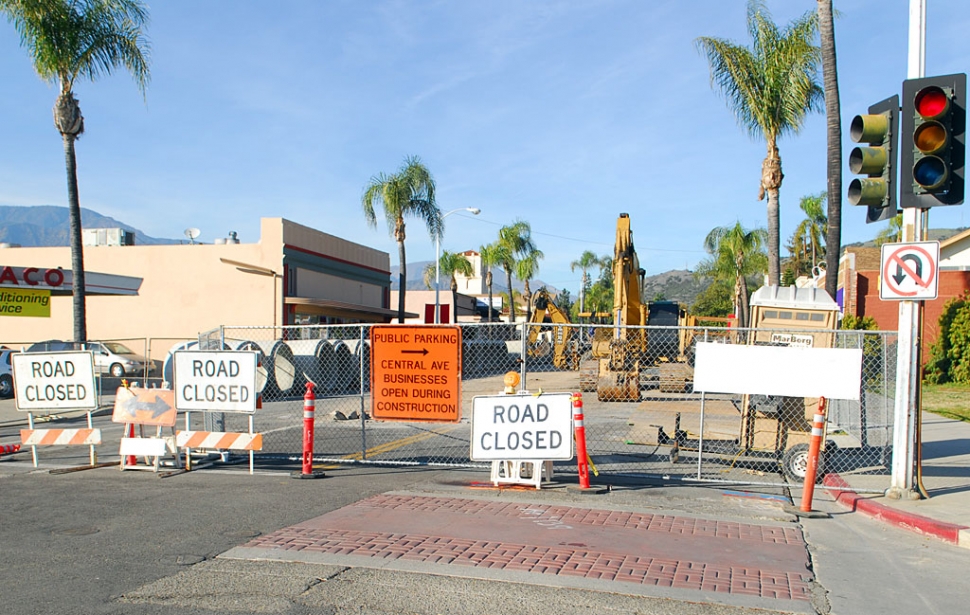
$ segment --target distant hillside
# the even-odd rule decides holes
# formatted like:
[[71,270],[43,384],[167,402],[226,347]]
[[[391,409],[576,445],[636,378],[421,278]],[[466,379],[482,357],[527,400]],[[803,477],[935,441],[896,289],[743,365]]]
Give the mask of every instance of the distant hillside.
[[[407,290],[428,290],[423,278],[425,268],[433,263],[433,261],[420,261],[407,264]],[[493,269],[493,293],[507,292],[506,277],[504,271]],[[399,276],[400,266],[392,265],[390,269],[391,273],[391,290],[399,290]],[[530,280],[530,287],[533,291],[544,286],[553,294],[558,293],[558,289],[547,284],[540,279]],[[513,278],[513,285],[516,290],[521,292],[524,288],[524,284],[520,280]],[[450,282],[442,273],[441,284],[442,290],[450,288]]]
[[[965,231],[968,227],[963,227],[955,229],[929,229],[927,232],[927,240],[932,241],[942,241],[951,237],[961,232]],[[877,247],[874,239],[862,242],[857,242],[849,244],[846,244],[842,247]]]
[[[12,206],[0,205],[0,242],[20,245],[26,247],[69,246],[69,211],[67,207],[57,206]],[[135,245],[179,244],[178,240],[154,238],[146,235],[133,227],[88,209],[81,208],[82,228],[121,228],[135,233]]]
[[659,296],[666,300],[676,301],[688,305],[692,305],[697,296],[701,292],[709,285],[709,281],[705,279],[696,279],[692,272],[685,270],[673,270],[644,278],[643,290],[644,298],[649,301]]

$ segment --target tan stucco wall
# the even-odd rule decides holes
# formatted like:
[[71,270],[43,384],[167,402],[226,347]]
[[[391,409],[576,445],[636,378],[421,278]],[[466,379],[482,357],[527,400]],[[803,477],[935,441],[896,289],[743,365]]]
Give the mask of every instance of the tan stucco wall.
[[[144,278],[137,296],[88,296],[86,300],[88,338],[93,340],[153,337],[162,338],[181,338],[197,336],[199,332],[221,325],[271,325],[273,320],[273,284],[277,284],[277,300],[281,291],[280,282],[272,277],[245,273],[218,260],[222,257],[270,269],[278,268],[281,261],[281,245],[253,244],[144,246],[100,246],[84,248],[85,271]],[[33,342],[48,339],[73,340],[73,309],[71,296],[53,296],[50,318],[23,318],[5,317],[0,320],[0,343],[13,344]],[[66,247],[50,248],[11,248],[0,251],[0,264],[16,266],[59,267],[70,269],[70,249]]]
[[[389,271],[389,255],[279,218],[264,218],[261,222],[261,237],[257,243],[176,245],[84,246],[84,271],[143,278],[137,296],[88,296],[86,302],[88,340],[138,340],[153,337],[151,358],[162,358],[174,342],[197,337],[200,332],[221,326],[272,326],[283,322],[283,281],[284,235],[290,247],[297,247],[316,258],[329,257],[380,272]],[[0,344],[15,347],[47,339],[73,340],[72,296],[52,296],[50,318],[31,318],[0,316]],[[382,286],[299,268],[297,296],[331,299],[348,303],[381,307],[384,302]],[[71,269],[71,256],[69,247],[0,248],[0,266]],[[239,266],[222,262],[220,257],[280,274],[275,276],[242,271]],[[145,344],[131,343],[132,348],[142,353]]]

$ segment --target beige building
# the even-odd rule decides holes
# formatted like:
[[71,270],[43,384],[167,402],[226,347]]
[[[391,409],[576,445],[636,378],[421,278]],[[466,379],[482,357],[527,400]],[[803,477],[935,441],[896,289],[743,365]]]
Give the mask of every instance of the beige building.
[[[390,322],[396,311],[390,308],[390,255],[281,218],[262,218],[260,239],[254,243],[241,243],[232,238],[211,244],[149,245],[89,245],[84,247],[85,275],[98,283],[86,285],[92,293],[86,300],[88,340],[117,340],[155,338],[186,339],[222,325],[262,327],[325,323]],[[41,340],[73,338],[73,313],[70,280],[71,255],[69,247],[4,247],[0,251],[0,297],[16,294],[7,291],[51,289],[49,317],[0,316],[0,344],[16,347]],[[137,294],[117,294],[127,282],[137,289]],[[65,272],[65,283],[54,285],[44,283],[58,281],[57,268]],[[153,359],[169,349],[152,347]],[[114,280],[119,288],[110,288]]]

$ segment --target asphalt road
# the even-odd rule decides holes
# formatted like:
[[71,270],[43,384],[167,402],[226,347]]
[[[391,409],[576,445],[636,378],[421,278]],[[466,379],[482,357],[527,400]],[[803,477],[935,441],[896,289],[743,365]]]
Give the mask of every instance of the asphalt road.
[[[577,496],[560,483],[540,492],[507,492],[494,496],[564,503],[574,506],[645,511],[657,514],[789,527],[804,531],[814,582],[811,603],[755,599],[734,605],[712,591],[676,595],[639,589],[623,583],[585,588],[558,586],[554,577],[524,573],[511,579],[474,578],[458,566],[419,571],[391,570],[381,564],[357,565],[224,559],[219,556],[258,537],[344,508],[375,495],[401,491],[467,497],[472,483],[488,480],[487,474],[467,471],[349,466],[328,470],[326,479],[298,481],[289,477],[290,466],[250,476],[244,467],[213,468],[162,478],[145,471],[123,471],[110,467],[60,474],[34,468],[23,454],[0,459],[0,597],[18,613],[190,613],[458,614],[555,613],[748,614],[786,612],[853,614],[862,613],[957,613],[965,607],[966,551],[904,532],[839,509],[820,494],[816,506],[837,513],[831,518],[798,520],[782,511],[779,493],[747,498],[718,488],[680,485],[615,484],[611,493]],[[684,557],[676,540],[665,547],[671,558]]]

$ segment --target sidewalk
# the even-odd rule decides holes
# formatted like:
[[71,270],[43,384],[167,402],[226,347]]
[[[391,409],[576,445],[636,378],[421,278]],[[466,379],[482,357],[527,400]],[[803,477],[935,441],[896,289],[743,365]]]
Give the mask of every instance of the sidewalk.
[[922,483],[930,499],[892,499],[872,491],[883,491],[889,487],[891,478],[888,473],[870,474],[853,473],[829,474],[825,479],[824,485],[840,489],[828,489],[829,494],[842,505],[905,529],[932,536],[970,549],[970,423],[946,418],[927,412],[922,413]]

